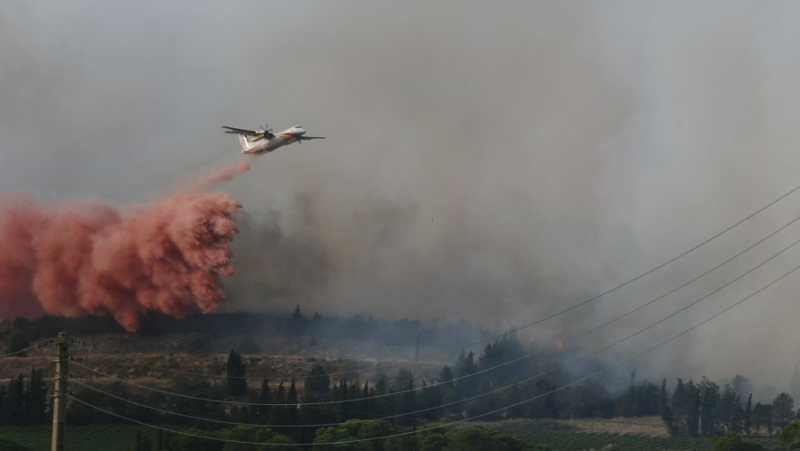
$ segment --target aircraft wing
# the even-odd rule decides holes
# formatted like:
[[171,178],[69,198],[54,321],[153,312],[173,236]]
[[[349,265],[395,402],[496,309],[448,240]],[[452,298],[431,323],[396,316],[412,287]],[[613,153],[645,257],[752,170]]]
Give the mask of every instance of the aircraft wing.
[[222,126],[222,128],[226,129],[225,133],[238,134],[246,135],[250,136],[254,135],[261,134],[261,132],[257,132],[255,131],[242,129],[226,126]]
[[325,139],[325,137],[319,137],[305,136],[301,136],[297,138],[299,139],[297,140],[306,140],[321,139]]
[[262,131],[256,131],[243,129],[227,126],[221,126],[225,129],[225,133],[236,134],[255,137],[257,138],[261,138],[265,136],[269,138],[274,137],[274,134],[268,131],[260,130]]

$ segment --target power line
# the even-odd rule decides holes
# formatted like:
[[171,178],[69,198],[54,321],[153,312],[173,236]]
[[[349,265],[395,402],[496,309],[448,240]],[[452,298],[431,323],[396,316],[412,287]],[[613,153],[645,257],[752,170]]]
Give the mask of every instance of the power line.
[[[631,338],[671,318],[726,288],[784,253],[799,243],[800,239],[798,239],[775,254],[711,292],[652,324],[620,340],[614,342],[573,362],[551,369],[534,377],[538,377],[581,361]],[[106,377],[140,388],[168,395],[207,402],[236,405],[259,406],[293,406],[296,404],[286,403],[257,403],[230,401],[192,396],[146,386],[125,380],[99,371],[73,361],[76,365]],[[623,318],[671,294],[703,276],[704,274],[679,287],[624,314],[585,332],[569,338],[568,342],[589,334]],[[325,401],[302,403],[307,406],[339,404],[351,402],[357,402],[399,395],[415,391],[423,390],[428,387],[416,387],[411,389],[367,397],[336,401]],[[447,381],[431,384],[429,387],[450,383],[488,372],[502,366],[509,365],[554,348],[549,347],[496,366],[485,369]],[[735,255],[729,260],[706,272],[706,274],[720,267],[736,257]],[[496,389],[497,391],[507,388],[517,383]],[[455,404],[473,399],[459,400]],[[420,413],[425,410],[413,412]],[[738,255],[747,251],[747,249]]]
[[[546,321],[578,308],[601,298],[626,286],[664,267],[689,254],[744,223],[792,194],[800,189],[800,184],[789,191],[727,228],[698,244],[688,250],[641,274],[602,293],[591,298],[550,315],[539,319],[525,325],[512,329],[517,331],[528,328]],[[460,349],[467,348],[486,343],[502,338],[503,335],[498,335],[492,338],[474,342],[463,346]],[[458,351],[459,349],[451,350],[429,355],[423,357],[424,359],[436,357]]]
[[0,358],[3,358],[17,355],[28,352],[34,350],[46,347],[52,342],[52,340],[48,340],[44,342],[24,349],[13,352],[0,355]]
[[214,423],[231,425],[236,426],[251,426],[258,427],[281,428],[319,427],[337,426],[342,422],[308,425],[282,425],[238,422],[195,416],[172,411],[136,402],[107,392],[90,385],[72,379],[71,382],[99,393],[129,404],[169,415]]
[[477,419],[503,412],[509,408],[522,405],[567,388],[609,371],[631,361],[696,329],[738,306],[800,269],[800,265],[796,267],[749,295],[699,323],[628,358],[549,391],[516,403],[510,404],[504,407],[470,417],[444,424],[436,425],[426,429],[409,431],[372,438],[320,443],[284,444],[274,444],[240,441],[224,439],[183,432],[149,424],[114,413],[90,404],[71,395],[71,399],[96,410],[143,426],[192,437],[217,441],[232,443],[265,446],[328,446],[386,439],[414,435],[427,431],[446,428]]

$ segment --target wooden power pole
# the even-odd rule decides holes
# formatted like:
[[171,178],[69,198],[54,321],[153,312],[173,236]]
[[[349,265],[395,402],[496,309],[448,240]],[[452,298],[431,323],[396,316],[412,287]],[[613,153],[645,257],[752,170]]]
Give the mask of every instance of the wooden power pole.
[[53,412],[53,425],[51,443],[51,451],[65,451],[66,398],[68,393],[68,377],[69,343],[66,333],[60,332],[56,341],[57,351],[55,377],[55,382]]

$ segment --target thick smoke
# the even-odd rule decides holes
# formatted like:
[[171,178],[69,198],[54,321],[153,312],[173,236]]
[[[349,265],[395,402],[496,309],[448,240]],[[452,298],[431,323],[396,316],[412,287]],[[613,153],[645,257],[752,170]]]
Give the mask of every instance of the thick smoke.
[[[208,3],[187,9],[182,2],[0,2],[0,43],[0,191],[23,191],[45,200],[98,197],[123,205],[150,199],[225,149],[236,152],[236,141],[221,132],[219,125],[250,127],[268,121],[277,129],[299,123],[328,140],[278,150],[261,163],[258,172],[231,181],[226,190],[247,206],[249,216],[234,244],[236,275],[225,283],[229,309],[288,311],[298,302],[308,311],[426,319],[463,318],[501,329],[533,320],[593,296],[696,245],[797,184],[800,102],[798,4],[733,1],[651,3],[622,0],[605,2],[484,2],[442,1],[314,3],[284,2],[270,8],[286,12],[281,21],[243,26],[243,19],[270,9],[257,2]],[[685,378],[704,375],[720,381],[742,371],[754,381],[771,381],[777,386],[790,378],[800,346],[797,324],[799,284],[789,279],[735,310],[653,354],[653,362]],[[773,230],[798,209],[794,196],[697,253],[586,308],[529,330],[551,342],[589,328],[681,284]],[[717,276],[603,332],[594,342],[605,342],[654,321],[728,280]],[[663,328],[671,335],[750,292],[755,285],[737,285],[699,311],[688,311]],[[753,255],[736,268],[746,270],[759,260]],[[653,344],[650,334],[635,344]]]
[[218,275],[232,275],[230,242],[238,231],[234,215],[242,206],[228,194],[203,192],[198,190],[230,179],[234,174],[248,170],[255,160],[247,159],[236,165],[214,171],[191,186],[148,204],[121,208],[94,201],[79,201],[44,204],[24,195],[1,195],[0,203],[0,318],[35,317],[45,314],[72,316],[95,314],[110,314],[129,331],[137,330],[140,312],[156,311],[180,317],[197,310],[211,311],[225,300]]

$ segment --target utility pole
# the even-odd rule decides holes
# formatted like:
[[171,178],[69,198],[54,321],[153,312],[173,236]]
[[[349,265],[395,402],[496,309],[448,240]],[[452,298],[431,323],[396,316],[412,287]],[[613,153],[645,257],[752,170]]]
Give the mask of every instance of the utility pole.
[[56,340],[57,356],[54,360],[56,364],[53,415],[53,425],[51,443],[51,451],[65,451],[65,446],[66,401],[68,386],[68,369],[69,351],[68,347],[69,343],[65,332],[60,332]]

